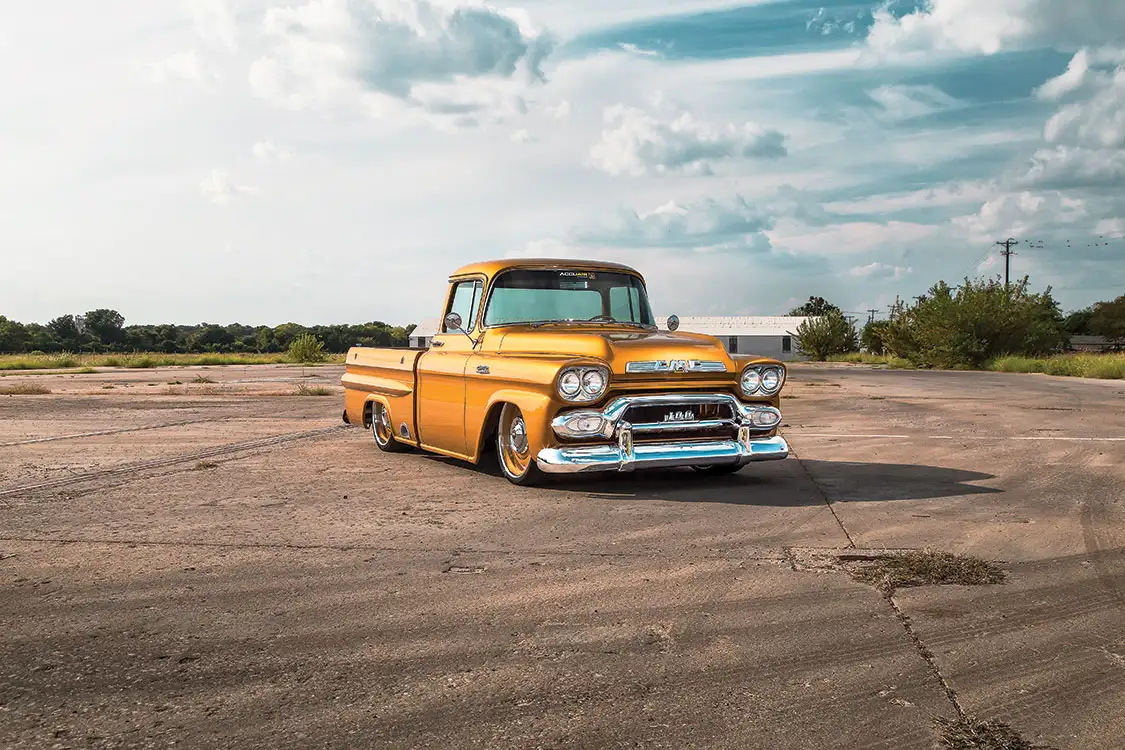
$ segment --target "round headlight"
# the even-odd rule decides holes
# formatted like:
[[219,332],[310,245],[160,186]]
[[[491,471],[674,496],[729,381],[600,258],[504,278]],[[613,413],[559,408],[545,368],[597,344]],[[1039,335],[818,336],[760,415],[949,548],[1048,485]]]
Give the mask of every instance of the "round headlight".
[[782,376],[781,371],[777,368],[765,368],[761,373],[761,387],[763,391],[769,394],[775,393],[780,389],[782,382]]
[[741,391],[746,395],[752,395],[756,393],[762,384],[762,377],[757,369],[750,367],[743,372],[740,382]]
[[592,398],[601,394],[605,387],[605,378],[602,372],[597,370],[589,370],[584,373],[581,379],[582,389],[585,395]]
[[573,370],[570,370],[563,373],[559,380],[559,389],[561,394],[568,398],[572,398],[578,395],[582,387],[582,382],[579,373]]

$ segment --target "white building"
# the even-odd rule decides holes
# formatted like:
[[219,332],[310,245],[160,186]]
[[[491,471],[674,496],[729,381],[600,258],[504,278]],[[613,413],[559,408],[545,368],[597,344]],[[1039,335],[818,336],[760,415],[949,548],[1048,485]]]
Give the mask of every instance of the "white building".
[[412,348],[429,348],[433,337],[438,329],[438,319],[427,319],[421,321],[411,333],[408,338],[408,346]]
[[[786,361],[797,359],[796,330],[807,318],[787,316],[736,316],[732,317],[680,316],[679,331],[704,334],[718,337],[730,354],[754,354]],[[667,316],[656,318],[661,329],[666,329]]]

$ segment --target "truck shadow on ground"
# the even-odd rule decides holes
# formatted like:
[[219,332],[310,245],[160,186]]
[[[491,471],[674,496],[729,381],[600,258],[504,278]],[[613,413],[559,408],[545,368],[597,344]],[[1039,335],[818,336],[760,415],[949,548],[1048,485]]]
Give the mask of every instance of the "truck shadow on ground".
[[[749,465],[736,474],[723,477],[708,477],[689,469],[665,469],[616,474],[560,475],[548,477],[539,489],[550,492],[579,492],[595,499],[642,499],[768,506],[801,506],[822,504],[826,496],[834,502],[865,501],[926,500],[952,497],[1003,493],[1002,489],[976,484],[997,478],[991,474],[936,466],[813,460],[791,458],[787,460]],[[492,456],[488,456],[476,467],[436,456],[432,459],[459,465],[507,484]]]

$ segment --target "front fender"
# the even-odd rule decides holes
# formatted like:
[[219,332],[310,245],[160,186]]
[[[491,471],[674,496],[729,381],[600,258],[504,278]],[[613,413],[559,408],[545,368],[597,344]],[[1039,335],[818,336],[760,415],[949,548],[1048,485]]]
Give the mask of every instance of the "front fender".
[[547,447],[553,435],[549,424],[552,418],[553,400],[543,393],[516,388],[501,388],[490,396],[484,413],[486,418],[476,425],[477,431],[474,444],[477,446],[476,455],[478,459],[485,446],[486,431],[504,404],[513,404],[519,408],[523,416],[532,455],[536,455],[542,448]]

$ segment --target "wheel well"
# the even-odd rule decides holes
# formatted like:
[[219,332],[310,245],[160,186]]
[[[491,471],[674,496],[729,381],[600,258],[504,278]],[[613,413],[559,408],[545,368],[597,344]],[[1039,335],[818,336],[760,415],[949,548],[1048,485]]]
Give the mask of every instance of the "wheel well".
[[494,438],[496,434],[502,410],[507,402],[498,402],[491,407],[483,423],[480,438],[479,455],[494,450]]
[[364,428],[370,428],[372,424],[373,404],[373,401],[367,401],[364,405],[362,419]]

